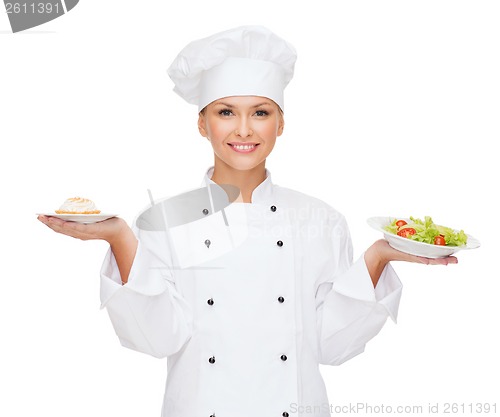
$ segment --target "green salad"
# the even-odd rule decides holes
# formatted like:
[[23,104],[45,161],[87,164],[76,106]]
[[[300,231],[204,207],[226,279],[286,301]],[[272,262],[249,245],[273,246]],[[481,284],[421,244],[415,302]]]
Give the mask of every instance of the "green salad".
[[410,217],[410,221],[402,219],[395,219],[388,225],[384,227],[384,230],[402,237],[429,244],[444,246],[465,246],[467,243],[467,236],[463,230],[457,232],[451,228],[435,224],[430,216],[425,216],[424,220],[412,217]]

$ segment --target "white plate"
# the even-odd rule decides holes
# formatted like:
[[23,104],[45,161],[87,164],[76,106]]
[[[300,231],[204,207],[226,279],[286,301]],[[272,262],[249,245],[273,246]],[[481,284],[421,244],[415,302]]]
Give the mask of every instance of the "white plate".
[[[480,246],[480,242],[473,237],[467,234],[467,244],[464,246],[440,246],[416,241],[390,233],[383,228],[390,224],[396,217],[394,217],[372,217],[366,220],[371,227],[383,233],[385,238],[392,247],[400,251],[414,255],[430,258],[439,258],[449,256],[461,250],[478,248]],[[409,222],[409,219],[402,217],[398,217],[396,219],[403,219]]]
[[117,214],[109,214],[105,213],[93,214],[58,214],[54,212],[48,213],[37,213],[38,215],[42,215],[47,216],[56,217],[63,220],[76,222],[79,223],[86,223],[84,224],[94,223],[106,220],[113,217],[117,217]]

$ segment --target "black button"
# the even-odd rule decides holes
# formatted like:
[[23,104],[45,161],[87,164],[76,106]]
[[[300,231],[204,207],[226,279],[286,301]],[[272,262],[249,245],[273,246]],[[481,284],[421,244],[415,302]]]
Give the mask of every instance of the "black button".
[[273,213],[274,212],[277,210],[276,205],[275,207],[274,205],[270,207],[270,209]]
[[209,357],[209,363],[211,363],[211,364],[215,363],[215,358],[213,355],[210,359]]
[[287,360],[287,356],[285,355],[281,355],[281,359],[282,361],[286,361]]
[[216,417],[215,414],[216,413],[212,414],[211,413],[210,417]]
[[285,417],[289,417],[289,413],[285,411],[285,412],[282,413],[282,416]]
[[278,296],[278,300],[281,304],[282,303],[284,302],[284,297],[280,296],[279,298]]
[[214,303],[213,299],[211,298],[207,300],[207,302],[209,305],[213,305]]
[[209,210],[205,208],[206,209],[203,209],[202,213],[203,211],[203,214],[207,215],[209,212]]
[[278,242],[277,240],[277,245],[280,247],[284,246],[283,245],[283,243],[280,239]]

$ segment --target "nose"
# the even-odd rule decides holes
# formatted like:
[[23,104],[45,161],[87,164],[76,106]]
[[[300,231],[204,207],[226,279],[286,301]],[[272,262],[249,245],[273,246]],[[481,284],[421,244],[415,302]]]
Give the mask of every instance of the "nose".
[[235,135],[244,138],[253,135],[253,130],[252,130],[250,121],[245,117],[243,117],[239,119],[239,121],[238,125],[235,130]]

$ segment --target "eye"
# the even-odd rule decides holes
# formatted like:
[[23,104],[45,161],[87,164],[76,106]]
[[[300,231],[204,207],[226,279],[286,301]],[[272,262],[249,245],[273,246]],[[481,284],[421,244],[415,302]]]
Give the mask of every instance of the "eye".
[[224,116],[231,116],[233,114],[231,110],[229,109],[221,109],[218,113],[219,115]]
[[263,110],[257,110],[255,114],[257,115],[255,116],[263,117],[269,115],[269,113],[267,111]]

